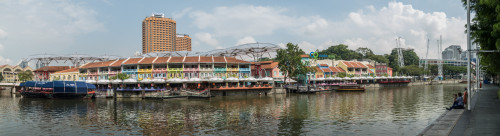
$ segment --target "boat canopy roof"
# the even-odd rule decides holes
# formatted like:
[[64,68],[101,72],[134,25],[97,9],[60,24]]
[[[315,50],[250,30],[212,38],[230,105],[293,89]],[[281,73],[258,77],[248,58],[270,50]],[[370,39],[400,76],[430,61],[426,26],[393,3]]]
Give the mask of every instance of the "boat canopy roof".
[[53,88],[53,92],[56,93],[87,93],[88,89],[96,89],[96,87],[95,85],[86,83],[82,81],[51,81],[53,82],[48,82],[43,85],[43,88]]

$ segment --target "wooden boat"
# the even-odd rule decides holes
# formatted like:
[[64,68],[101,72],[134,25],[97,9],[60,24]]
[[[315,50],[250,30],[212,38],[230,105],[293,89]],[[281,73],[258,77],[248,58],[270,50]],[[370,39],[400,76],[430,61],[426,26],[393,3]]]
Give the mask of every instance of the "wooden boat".
[[336,89],[334,90],[339,91],[364,91],[365,89],[366,88],[359,86],[361,85],[341,85]]

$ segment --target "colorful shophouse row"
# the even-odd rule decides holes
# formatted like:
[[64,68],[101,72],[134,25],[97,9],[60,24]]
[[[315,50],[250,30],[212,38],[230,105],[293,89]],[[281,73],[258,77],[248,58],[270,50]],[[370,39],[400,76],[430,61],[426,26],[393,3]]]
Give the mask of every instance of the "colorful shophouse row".
[[101,80],[105,79],[107,80],[111,77],[119,73],[123,73],[128,75],[132,78],[138,80],[159,78],[168,79],[176,78],[183,79],[198,78],[202,79],[217,78],[221,78],[223,79],[231,77],[240,78],[251,77],[250,62],[237,59],[233,57],[198,56],[184,56],[180,57],[174,56],[169,57],[150,57],[132,58],[113,60],[101,62],[87,63],[79,68],[79,80]]

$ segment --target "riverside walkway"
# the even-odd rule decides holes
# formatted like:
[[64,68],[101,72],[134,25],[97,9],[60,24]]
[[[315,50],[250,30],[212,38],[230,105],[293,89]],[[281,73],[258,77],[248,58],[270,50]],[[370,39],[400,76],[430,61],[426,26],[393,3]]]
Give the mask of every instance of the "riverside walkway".
[[466,109],[456,109],[448,111],[441,116],[418,135],[434,135],[467,136],[473,135],[482,136],[496,136],[500,135],[500,101],[498,93],[499,87],[494,85],[484,85],[483,89],[477,92],[475,98],[472,99],[473,105],[470,111]]

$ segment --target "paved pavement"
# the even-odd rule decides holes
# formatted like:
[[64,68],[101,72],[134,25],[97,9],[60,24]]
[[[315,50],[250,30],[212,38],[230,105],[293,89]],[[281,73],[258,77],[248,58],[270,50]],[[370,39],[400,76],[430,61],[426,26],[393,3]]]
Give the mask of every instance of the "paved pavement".
[[456,123],[449,135],[454,136],[468,136],[472,135],[477,136],[500,136],[500,101],[498,97],[497,91],[500,90],[498,86],[488,84],[483,86],[483,89],[477,92],[476,98],[472,99],[474,105],[470,111],[465,110],[462,115]]

